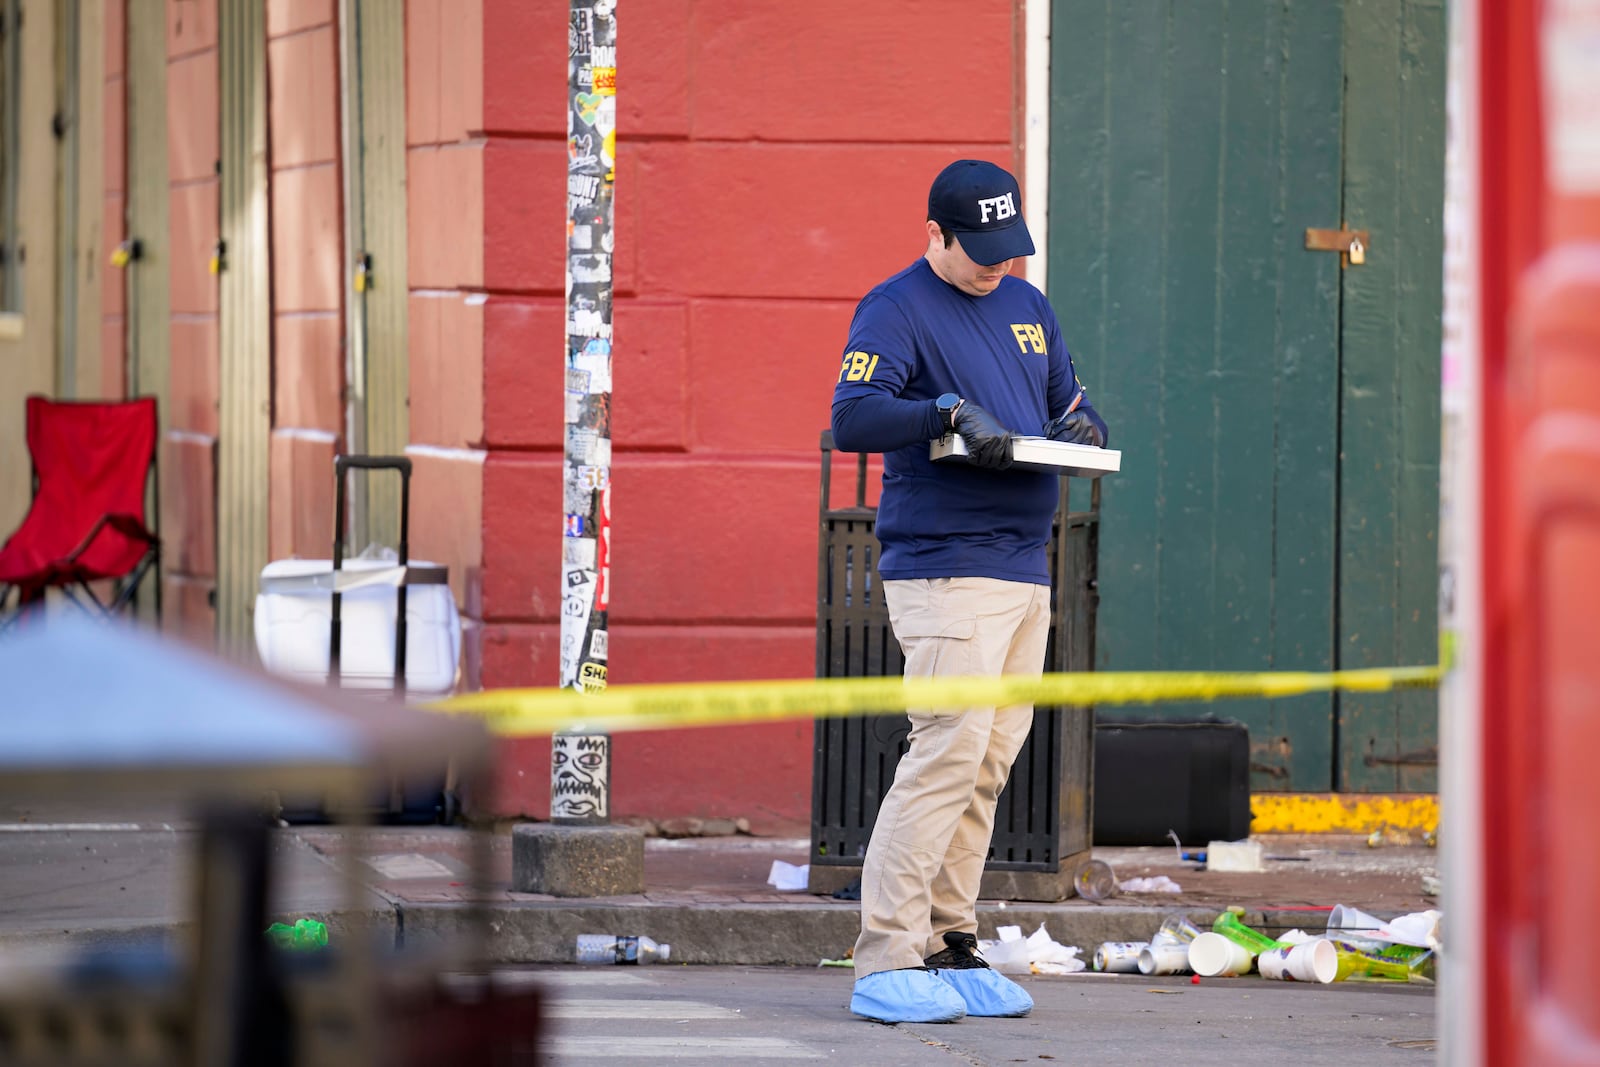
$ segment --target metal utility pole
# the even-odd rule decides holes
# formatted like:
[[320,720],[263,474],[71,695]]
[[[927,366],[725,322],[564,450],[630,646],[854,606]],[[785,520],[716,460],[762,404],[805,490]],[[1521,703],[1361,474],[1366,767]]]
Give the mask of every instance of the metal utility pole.
[[[613,286],[617,0],[572,0],[570,9],[568,139],[564,481],[560,685],[587,692],[603,689],[607,683],[609,581]],[[553,736],[551,816],[555,823],[593,825],[610,821],[609,737],[603,732],[578,728]]]

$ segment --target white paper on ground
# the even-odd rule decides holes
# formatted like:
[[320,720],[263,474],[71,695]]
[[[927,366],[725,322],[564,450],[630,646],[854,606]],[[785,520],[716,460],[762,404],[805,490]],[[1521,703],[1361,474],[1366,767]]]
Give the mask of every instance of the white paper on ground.
[[[1005,973],[1067,974],[1085,970],[1088,965],[1078,957],[1080,950],[1077,946],[1065,946],[1053,940],[1042,923],[1035,932],[1023,939],[1020,926],[998,927],[999,939],[979,941],[979,947],[982,954],[992,967]],[[1008,972],[1007,967],[1016,965],[1021,964],[1018,970]],[[1008,966],[1001,966],[1003,960]]]
[[1401,916],[1384,925],[1374,936],[1395,943],[1419,947],[1439,948],[1439,924],[1443,914],[1435,909]]
[[809,865],[796,866],[780,860],[773,860],[767,883],[781,892],[805,891],[808,887]]
[[1151,877],[1128,879],[1118,884],[1119,891],[1126,893],[1181,893],[1181,886],[1165,875]]
[[1026,941],[1020,937],[1010,940],[982,941],[979,946],[981,956],[992,968],[1004,974],[1030,974],[1031,970],[1028,947]]

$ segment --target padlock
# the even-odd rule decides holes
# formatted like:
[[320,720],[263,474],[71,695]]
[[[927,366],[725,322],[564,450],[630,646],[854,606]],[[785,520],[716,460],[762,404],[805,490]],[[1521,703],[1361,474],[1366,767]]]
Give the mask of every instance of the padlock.
[[1365,255],[1365,246],[1359,238],[1353,238],[1349,246],[1348,251],[1350,263],[1358,265],[1364,263]]

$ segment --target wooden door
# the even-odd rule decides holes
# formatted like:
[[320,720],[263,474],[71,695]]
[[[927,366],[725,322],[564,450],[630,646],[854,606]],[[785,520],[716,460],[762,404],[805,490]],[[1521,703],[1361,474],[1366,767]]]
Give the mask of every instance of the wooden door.
[[[1294,670],[1432,662],[1436,654],[1438,380],[1445,39],[1442,6],[1413,0],[1223,0],[1202,4],[1165,0],[1057,0],[1052,18],[1049,290],[1083,377],[1124,453],[1123,472],[1105,483],[1098,666],[1103,669]],[[1436,735],[1435,703],[1426,692],[1402,698],[1302,697],[1288,700],[1104,710],[1109,716],[1233,716],[1250,726],[1254,790],[1432,790],[1431,762]],[[1368,229],[1364,263],[1304,247],[1306,229]]]

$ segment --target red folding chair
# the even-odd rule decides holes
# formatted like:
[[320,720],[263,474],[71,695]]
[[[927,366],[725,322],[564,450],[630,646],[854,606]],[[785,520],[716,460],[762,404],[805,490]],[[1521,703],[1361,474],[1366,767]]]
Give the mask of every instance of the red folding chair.
[[[156,470],[157,409],[154,397],[120,402],[71,402],[30,395],[26,402],[26,436],[33,467],[34,497],[23,522],[0,549],[0,611],[4,611],[16,590],[16,610],[0,620],[0,629],[17,620],[23,610],[42,601],[47,589],[58,588],[73,603],[88,612],[112,615],[131,603],[146,572],[155,569],[154,606],[160,617],[160,541],[145,524],[145,491]],[[110,593],[103,600],[90,583],[110,581]]]

